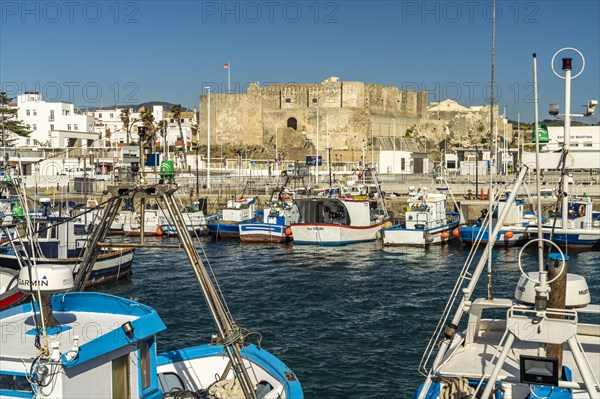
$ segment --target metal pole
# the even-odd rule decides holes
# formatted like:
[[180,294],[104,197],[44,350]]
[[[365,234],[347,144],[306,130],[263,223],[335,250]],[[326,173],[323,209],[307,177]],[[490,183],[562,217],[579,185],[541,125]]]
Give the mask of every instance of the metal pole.
[[196,146],[196,188],[196,195],[199,199],[199,159],[198,146]]
[[207,116],[207,188],[209,189],[211,188],[210,173],[210,167],[211,149],[210,145],[211,141],[211,129],[210,131],[211,126],[210,122],[211,118],[211,90],[210,85],[204,88],[206,88],[208,92]]
[[521,144],[520,127],[520,113],[518,113],[518,133],[517,152],[517,164],[520,168],[521,160],[521,149],[520,142]]
[[476,181],[476,188],[475,197],[477,198],[478,194],[479,196],[478,177],[478,172],[479,166],[478,168],[479,162],[479,153],[478,146],[475,147],[476,151],[476,163],[475,167]]
[[231,68],[231,64],[228,60],[228,69],[227,67],[228,75],[228,87],[227,92],[229,93],[231,92],[230,87],[230,74]]
[[317,118],[316,123],[316,172],[315,181],[318,185],[319,179],[319,109],[320,108],[316,107],[317,116],[315,117]]
[[[490,134],[490,159],[492,158],[492,154],[495,154],[495,157],[497,165],[497,155],[495,153],[496,143],[494,139],[494,103],[495,67],[495,35],[496,13],[496,1],[494,0],[493,3],[492,30],[492,43],[491,66],[491,81]],[[488,205],[489,218],[488,235],[493,231],[493,174],[492,163],[490,161]],[[487,280],[487,299],[489,300],[493,299],[492,288],[492,251],[489,251],[488,257]],[[494,236],[488,236],[488,241],[495,241],[496,237]],[[507,203],[511,204],[512,200]],[[511,207],[508,205],[507,209]]]
[[330,189],[332,185],[332,181],[331,164],[331,159],[330,157],[331,147],[328,146],[326,149],[327,151],[328,173],[329,179],[329,183]]
[[395,174],[396,172],[395,167],[396,149],[396,134],[395,123],[395,119],[393,119],[393,155],[392,170],[392,174]]
[[[533,58],[534,86],[534,128],[536,152],[536,188],[537,198],[536,203],[537,207],[536,211],[537,217],[537,228],[538,238],[543,238],[542,231],[542,224],[541,217],[542,211],[540,189],[541,172],[540,169],[539,140],[538,126],[539,122],[538,117],[538,102],[537,79],[537,60],[535,52]],[[544,266],[544,244],[542,241],[538,241],[538,270],[540,274],[540,287],[545,290],[547,273]]]
[[[565,92],[564,99],[565,103],[564,128],[564,146],[563,144],[564,157],[565,163],[570,147],[570,133],[571,117],[570,112],[571,82],[571,58],[563,58],[563,69],[565,72]],[[562,211],[562,228],[566,228],[568,220],[569,180],[567,176],[563,176],[563,182],[562,180],[563,188]]]

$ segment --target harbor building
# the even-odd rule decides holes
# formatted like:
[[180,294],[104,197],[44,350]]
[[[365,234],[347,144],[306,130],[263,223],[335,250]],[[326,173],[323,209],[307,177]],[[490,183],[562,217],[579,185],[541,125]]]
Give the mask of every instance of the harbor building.
[[[569,155],[567,161],[566,168],[574,170],[587,170],[596,172],[600,171],[600,126],[570,126],[570,136]],[[560,151],[564,143],[564,126],[550,126],[548,129],[548,143],[541,145],[540,160],[541,168],[548,170],[559,170],[561,167],[560,159],[562,154]],[[524,162],[530,165],[535,165],[535,152],[529,151],[523,151],[522,157]],[[525,143],[525,146],[531,147],[534,143]]]
[[76,109],[72,103],[58,102],[46,102],[39,92],[25,92],[17,96],[17,105],[18,109],[17,118],[25,124],[31,132],[27,137],[18,137],[13,144],[18,147],[26,146],[64,148],[73,146],[77,143],[84,147],[95,146],[94,142],[99,136],[94,133],[94,120],[92,116],[83,114]]

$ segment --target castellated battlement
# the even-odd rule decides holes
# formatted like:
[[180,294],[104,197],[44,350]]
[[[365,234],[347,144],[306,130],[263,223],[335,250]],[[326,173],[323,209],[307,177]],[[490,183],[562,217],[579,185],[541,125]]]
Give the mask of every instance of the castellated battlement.
[[[400,89],[395,87],[359,82],[345,82],[336,77],[331,77],[319,84],[275,84],[262,87],[257,83],[250,84],[244,94],[211,93],[211,145],[227,144],[235,146],[246,145],[275,147],[275,140],[285,156],[302,159],[304,155],[314,152],[317,144],[317,124],[319,127],[319,151],[323,152],[328,141],[333,151],[354,151],[362,146],[364,141],[370,143],[373,135],[393,135],[392,124],[403,130],[427,118],[427,93]],[[199,145],[205,145],[207,140],[208,94],[200,95]]]

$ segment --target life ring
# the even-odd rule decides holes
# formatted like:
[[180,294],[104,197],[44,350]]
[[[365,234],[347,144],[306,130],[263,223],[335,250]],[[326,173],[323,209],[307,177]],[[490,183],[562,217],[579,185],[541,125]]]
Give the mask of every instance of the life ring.
[[581,217],[585,216],[585,206],[582,204],[581,203],[578,209],[578,215]]

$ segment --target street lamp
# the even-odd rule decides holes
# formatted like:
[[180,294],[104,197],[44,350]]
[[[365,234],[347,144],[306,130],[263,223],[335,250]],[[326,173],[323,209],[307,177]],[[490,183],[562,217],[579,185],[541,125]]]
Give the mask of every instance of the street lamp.
[[210,177],[210,159],[211,155],[210,150],[211,152],[210,143],[210,117],[211,95],[211,88],[212,87],[208,86],[203,87],[208,91],[208,95],[207,118],[207,172],[207,188],[209,189],[211,188]]

